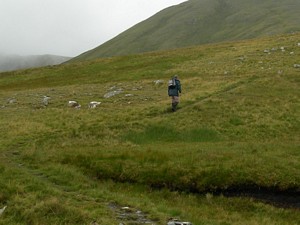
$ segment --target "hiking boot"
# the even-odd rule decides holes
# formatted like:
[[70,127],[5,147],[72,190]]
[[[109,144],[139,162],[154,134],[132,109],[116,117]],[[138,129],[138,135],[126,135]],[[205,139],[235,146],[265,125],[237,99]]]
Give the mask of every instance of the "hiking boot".
[[175,112],[176,111],[177,103],[172,103],[172,111]]

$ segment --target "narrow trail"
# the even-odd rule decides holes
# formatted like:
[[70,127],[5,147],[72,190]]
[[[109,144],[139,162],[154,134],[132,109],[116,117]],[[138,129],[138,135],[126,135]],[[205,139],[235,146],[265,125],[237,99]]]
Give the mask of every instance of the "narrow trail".
[[198,104],[203,101],[215,96],[218,96],[230,91],[234,90],[243,86],[246,84],[250,84],[260,78],[259,77],[255,75],[248,77],[245,79],[238,80],[238,81],[228,85],[224,87],[223,88],[199,97],[192,103],[183,107],[186,109],[189,109],[194,106]]
[[[84,202],[95,207],[99,207],[106,208],[108,213],[110,212],[115,219],[120,224],[150,224],[154,225],[159,224],[159,221],[155,221],[150,219],[151,215],[145,212],[140,209],[136,209],[133,207],[126,206],[122,206],[112,200],[93,198],[95,197],[90,196],[85,192],[71,191],[67,188],[52,181],[49,176],[45,174],[37,169],[30,168],[19,162],[18,156],[18,152],[7,152],[0,155],[0,162],[16,170],[20,171],[27,176],[31,177],[44,184],[50,187],[58,193],[61,198],[66,200],[71,199],[79,204],[78,208]],[[91,218],[89,224],[97,224],[97,218]]]

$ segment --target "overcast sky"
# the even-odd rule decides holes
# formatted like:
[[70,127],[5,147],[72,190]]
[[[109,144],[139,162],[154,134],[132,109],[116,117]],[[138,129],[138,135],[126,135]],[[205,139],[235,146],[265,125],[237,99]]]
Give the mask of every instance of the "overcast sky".
[[148,18],[164,8],[184,2],[186,0],[0,0],[0,53],[5,54],[32,55],[50,54],[68,56],[75,56],[96,47],[136,24]]

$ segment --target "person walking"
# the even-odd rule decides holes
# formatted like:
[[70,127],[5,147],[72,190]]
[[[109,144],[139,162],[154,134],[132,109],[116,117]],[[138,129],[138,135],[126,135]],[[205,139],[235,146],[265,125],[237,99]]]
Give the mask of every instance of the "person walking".
[[181,93],[181,84],[177,74],[169,81],[168,90],[168,94],[171,98],[172,102],[172,110],[174,113],[177,109],[177,105],[179,104],[179,93]]

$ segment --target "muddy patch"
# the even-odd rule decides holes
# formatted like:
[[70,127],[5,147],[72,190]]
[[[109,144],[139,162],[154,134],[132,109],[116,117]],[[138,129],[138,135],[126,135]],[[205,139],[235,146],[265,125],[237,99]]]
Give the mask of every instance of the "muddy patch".
[[150,220],[148,213],[142,211],[138,209],[133,208],[128,206],[123,206],[119,205],[116,203],[109,203],[108,207],[113,211],[119,223],[119,225],[136,225],[143,224],[156,225],[157,223],[158,222],[151,219]]

